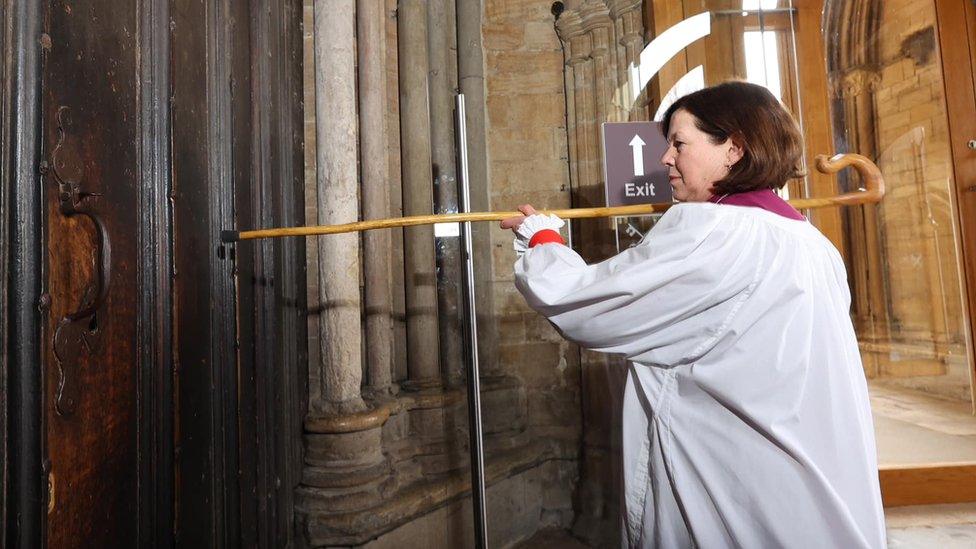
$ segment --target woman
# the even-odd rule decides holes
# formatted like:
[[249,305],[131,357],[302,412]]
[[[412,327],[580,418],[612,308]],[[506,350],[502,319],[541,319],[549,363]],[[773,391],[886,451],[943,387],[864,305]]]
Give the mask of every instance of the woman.
[[764,87],[732,81],[685,96],[671,105],[662,124],[670,146],[660,161],[667,166],[677,204],[664,214],[640,244],[602,263],[589,266],[560,240],[558,218],[536,214],[530,205],[519,207],[526,217],[505,219],[501,226],[516,231],[516,249],[524,252],[515,265],[516,284],[530,306],[548,318],[566,338],[592,350],[624,354],[630,361],[624,403],[625,544],[634,547],[877,547],[886,546],[873,431],[866,383],[849,314],[850,298],[843,260],[829,241],[772,190],[801,174],[802,139],[794,119]]

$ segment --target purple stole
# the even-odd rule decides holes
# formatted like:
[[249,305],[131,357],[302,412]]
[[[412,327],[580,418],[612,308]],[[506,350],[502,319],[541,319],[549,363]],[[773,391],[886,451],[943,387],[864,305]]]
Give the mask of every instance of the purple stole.
[[721,196],[713,195],[708,202],[737,206],[757,207],[777,214],[790,219],[805,221],[806,219],[802,214],[781,198],[771,189],[763,189]]

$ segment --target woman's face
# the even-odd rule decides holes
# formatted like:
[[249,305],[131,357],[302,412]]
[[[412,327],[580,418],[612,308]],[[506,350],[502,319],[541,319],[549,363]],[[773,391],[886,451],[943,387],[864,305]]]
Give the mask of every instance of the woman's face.
[[668,167],[669,177],[675,199],[684,202],[705,202],[712,196],[712,185],[726,176],[731,166],[742,157],[742,151],[730,138],[719,144],[713,144],[711,136],[696,127],[696,117],[683,109],[679,109],[672,114],[668,139],[669,147],[661,159],[662,164]]

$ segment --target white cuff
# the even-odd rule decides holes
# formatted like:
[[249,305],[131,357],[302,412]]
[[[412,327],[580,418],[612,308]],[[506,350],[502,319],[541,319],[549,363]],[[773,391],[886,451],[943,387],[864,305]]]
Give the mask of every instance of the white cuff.
[[517,228],[517,235],[514,241],[514,248],[520,258],[529,247],[528,244],[535,233],[542,230],[553,230],[559,233],[559,229],[565,225],[565,221],[553,214],[535,214],[525,218],[521,225]]

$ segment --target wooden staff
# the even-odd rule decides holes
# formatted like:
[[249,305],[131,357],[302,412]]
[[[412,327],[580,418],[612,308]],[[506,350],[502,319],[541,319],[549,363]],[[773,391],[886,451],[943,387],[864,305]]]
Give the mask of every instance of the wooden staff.
[[[413,216],[333,225],[279,228],[242,231],[221,231],[221,238],[223,242],[294,236],[312,236],[440,223],[478,221],[497,221],[522,215],[519,211],[482,212]],[[879,202],[884,194],[884,181],[879,168],[871,161],[862,155],[849,153],[828,157],[822,154],[816,157],[816,168],[823,173],[831,174],[851,165],[859,173],[864,184],[864,189],[831,197],[789,200],[790,204],[798,210],[837,206],[846,206]],[[579,208],[555,210],[539,210],[539,213],[554,214],[564,219],[571,219],[634,216],[666,211],[673,203],[648,204],[613,207]]]

